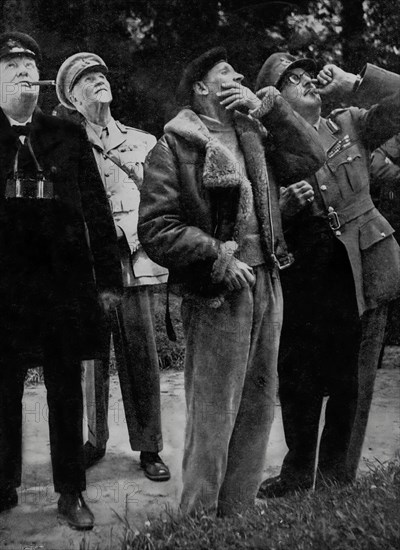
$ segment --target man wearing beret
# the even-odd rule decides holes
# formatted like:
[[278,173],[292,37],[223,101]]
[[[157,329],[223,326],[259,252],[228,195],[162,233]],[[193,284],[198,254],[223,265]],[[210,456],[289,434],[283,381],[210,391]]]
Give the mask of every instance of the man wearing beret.
[[117,303],[122,284],[116,235],[105,192],[85,134],[77,125],[42,114],[37,107],[40,51],[36,42],[27,35],[15,32],[0,35],[0,337],[1,343],[0,366],[0,513],[18,505],[17,489],[21,483],[21,458],[22,400],[25,375],[29,367],[43,365],[49,412],[50,447],[55,492],[59,492],[58,511],[75,529],[92,529],[94,519],[81,494],[85,489],[82,430],[83,408],[80,365],[82,359],[95,356],[101,350],[99,338],[104,311]]
[[[319,424],[324,395],[328,396],[317,466],[317,483],[348,483],[355,479],[363,442],[386,321],[387,303],[399,294],[400,274],[399,248],[393,236],[393,228],[375,208],[370,196],[369,181],[369,152],[400,130],[400,93],[383,100],[383,96],[399,90],[400,77],[368,65],[363,77],[347,73],[333,65],[326,66],[315,80],[316,66],[311,59],[297,59],[287,53],[275,53],[267,59],[258,76],[256,88],[275,85],[290,105],[312,125],[325,152],[325,163],[311,178],[284,187],[280,200],[286,240],[296,259],[293,268],[283,274],[282,280],[285,308],[278,367],[280,397],[286,441],[288,448],[279,476],[268,479],[261,486],[259,497],[277,497],[313,486]],[[321,117],[321,95],[327,95],[335,91],[362,103],[382,101],[368,110],[359,108],[337,109],[326,118]]]
[[266,88],[258,97],[242,84],[243,77],[228,62],[224,48],[213,48],[191,62],[184,72],[178,91],[181,104],[186,106],[166,126],[164,135],[151,152],[145,174],[139,220],[139,238],[150,257],[170,270],[171,282],[180,283],[183,294],[182,313],[186,342],[185,383],[187,414],[183,468],[182,511],[190,513],[199,508],[216,509],[223,515],[253,504],[264,465],[266,448],[274,410],[276,383],[276,365],[282,313],[282,298],[278,271],[291,263],[282,234],[276,179],[283,185],[305,176],[320,166],[322,153],[311,128],[294,113],[275,88]]
[[157,141],[155,137],[145,132],[123,125],[112,117],[110,107],[112,96],[110,84],[107,77],[108,69],[103,60],[93,53],[82,52],[71,56],[60,67],[56,82],[59,102],[72,113],[80,113],[109,201],[118,237],[124,284],[124,290],[121,304],[110,315],[108,331],[105,338],[102,360],[86,362],[86,395],[88,406],[88,440],[84,446],[86,466],[90,467],[104,456],[109,433],[107,419],[108,413],[110,338],[112,334],[131,448],[135,451],[140,451],[140,462],[146,476],[153,481],[167,481],[170,477],[169,470],[158,454],[162,447],[159,370],[154,328],[154,285],[166,282],[168,271],[150,260],[141,246],[137,234],[137,225],[144,160]]

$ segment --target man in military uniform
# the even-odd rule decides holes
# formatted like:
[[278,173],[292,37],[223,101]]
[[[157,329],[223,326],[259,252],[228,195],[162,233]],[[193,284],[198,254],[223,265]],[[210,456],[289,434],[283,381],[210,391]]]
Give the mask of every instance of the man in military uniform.
[[166,481],[171,476],[168,469],[158,454],[162,447],[158,359],[154,330],[154,299],[152,286],[166,281],[168,272],[150,260],[140,245],[137,234],[137,225],[144,160],[157,141],[155,137],[145,132],[123,125],[112,117],[110,107],[112,96],[110,84],[107,78],[108,67],[99,56],[91,53],[77,53],[66,60],[60,68],[57,77],[57,93],[61,104],[72,112],[80,113],[107,193],[118,237],[124,282],[124,291],[121,305],[111,317],[102,361],[86,363],[86,379],[89,425],[89,441],[84,445],[87,468],[104,456],[108,437],[107,415],[108,411],[110,337],[112,332],[118,370],[131,447],[135,451],[141,451],[140,462],[146,476],[153,481]]
[[85,487],[82,432],[83,404],[81,385],[81,359],[95,356],[100,348],[101,323],[105,310],[117,303],[122,284],[115,229],[102,183],[85,133],[77,125],[45,115],[37,108],[39,72],[37,66],[41,57],[37,43],[26,34],[15,32],[0,35],[0,329],[0,513],[18,505],[17,489],[21,483],[22,396],[27,368],[43,364],[49,414],[50,447],[55,491],[60,493],[58,504],[59,513],[75,529],[92,529],[94,519],[81,494]]
[[[275,53],[267,59],[258,76],[257,88],[275,84],[292,107],[313,126],[326,153],[325,164],[312,177],[289,186],[282,190],[280,202],[287,241],[295,258],[294,266],[282,275],[285,308],[279,362],[279,390],[286,441],[288,448],[279,476],[263,482],[259,494],[262,498],[279,496],[313,485],[319,422],[324,395],[329,395],[319,453],[317,481],[348,483],[355,478],[366,428],[376,370],[386,321],[387,302],[399,294],[400,271],[399,248],[393,236],[393,228],[375,208],[369,194],[369,152],[400,129],[400,94],[382,100],[384,94],[397,89],[392,76],[372,66],[368,66],[363,78],[343,71],[334,65],[326,66],[314,81],[316,66],[311,59],[297,59],[287,53]],[[361,102],[370,95],[375,101],[382,99],[381,103],[368,110],[353,107],[334,111],[327,119],[321,117],[321,94],[334,91],[350,94],[354,91]]]

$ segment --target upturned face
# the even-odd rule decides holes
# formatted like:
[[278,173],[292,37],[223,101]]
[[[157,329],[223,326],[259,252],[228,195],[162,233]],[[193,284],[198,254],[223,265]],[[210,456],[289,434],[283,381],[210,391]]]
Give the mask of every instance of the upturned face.
[[306,110],[319,110],[321,105],[321,97],[316,91],[316,87],[313,81],[313,76],[302,68],[299,67],[289,71],[284,77],[282,85],[280,86],[282,95],[288,102],[294,110],[300,113],[300,114]]
[[25,110],[30,104],[33,109],[36,105],[39,93],[39,86],[32,86],[28,83],[39,80],[39,72],[34,59],[27,56],[11,56],[0,59],[0,104],[4,111],[12,114],[21,110]]
[[219,92],[223,91],[222,84],[228,84],[239,83],[244,79],[243,75],[235,71],[235,70],[228,62],[222,61],[215,65],[205,76],[202,81],[208,89],[208,94],[219,103],[220,101],[216,95]]
[[72,102],[78,111],[84,113],[87,108],[96,103],[111,103],[112,97],[111,87],[106,75],[99,71],[92,71],[83,75],[74,86],[70,97]]

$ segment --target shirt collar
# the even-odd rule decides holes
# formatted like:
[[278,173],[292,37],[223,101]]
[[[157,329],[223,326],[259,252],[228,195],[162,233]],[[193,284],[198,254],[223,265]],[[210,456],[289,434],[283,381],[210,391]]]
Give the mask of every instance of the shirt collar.
[[31,123],[32,121],[32,115],[24,122],[22,122],[22,123],[11,118],[10,116],[6,115],[7,118],[11,126],[24,126],[28,123]]
[[[88,120],[86,120],[87,125],[92,128],[92,129],[99,139],[100,138],[101,138],[102,131],[105,127],[105,126],[99,125]],[[109,123],[108,123],[106,127],[109,128],[109,127],[114,119],[111,119]]]
[[95,135],[106,151],[113,149],[122,143],[126,138],[119,128],[114,118],[111,118],[108,124],[107,123],[108,135],[104,143],[101,139],[102,135],[102,132],[105,127],[86,120],[86,124],[89,130],[91,130]]

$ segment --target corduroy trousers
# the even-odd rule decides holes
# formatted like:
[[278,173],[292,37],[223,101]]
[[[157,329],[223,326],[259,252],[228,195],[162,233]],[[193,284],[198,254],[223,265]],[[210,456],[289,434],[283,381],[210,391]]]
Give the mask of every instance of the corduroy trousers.
[[279,277],[275,272],[271,273],[265,266],[254,267],[256,282],[253,288],[247,288],[228,294],[222,306],[216,309],[211,308],[198,298],[186,297],[182,303],[182,317],[186,341],[185,378],[185,390],[187,410],[183,464],[183,490],[181,500],[181,510],[187,514],[199,509],[216,510],[223,516],[253,504],[261,479],[266,457],[266,450],[274,413],[277,379],[277,361],[283,309],[281,287]]

